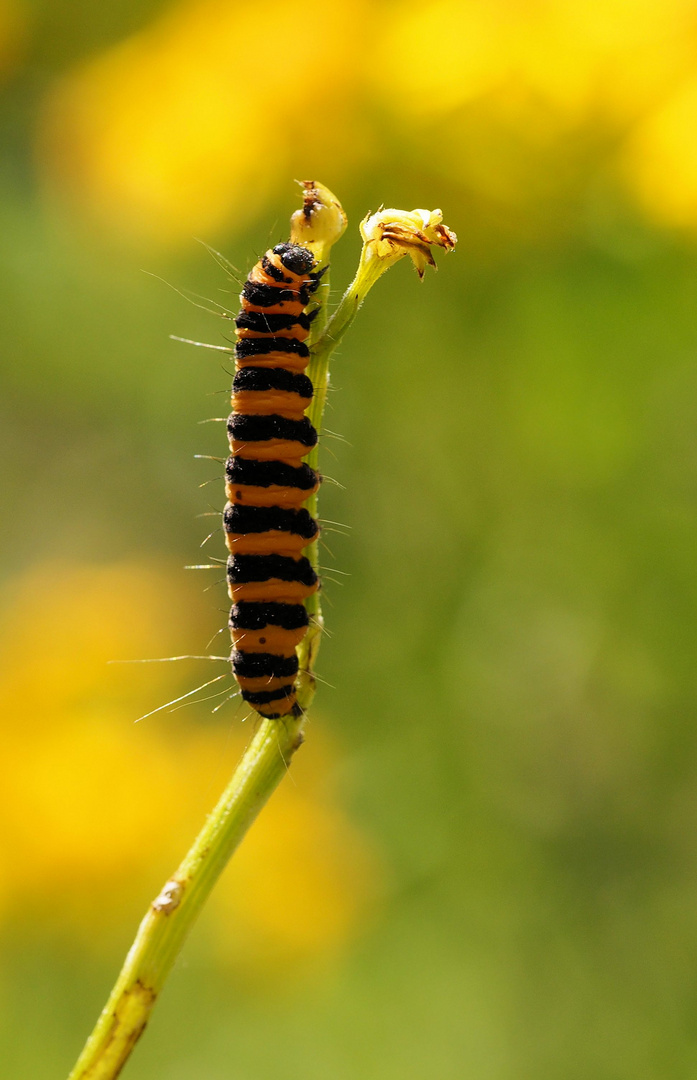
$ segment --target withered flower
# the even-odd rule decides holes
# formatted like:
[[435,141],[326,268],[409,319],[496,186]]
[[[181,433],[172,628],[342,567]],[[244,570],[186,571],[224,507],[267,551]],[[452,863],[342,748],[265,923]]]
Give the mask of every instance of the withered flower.
[[421,279],[427,265],[436,266],[431,249],[436,246],[448,251],[456,247],[457,235],[442,223],[442,213],[440,209],[430,211],[423,209],[404,211],[390,208],[380,210],[368,216],[362,221],[360,229],[365,245],[365,260],[377,259],[383,263],[381,270],[386,269],[405,255],[410,256]]

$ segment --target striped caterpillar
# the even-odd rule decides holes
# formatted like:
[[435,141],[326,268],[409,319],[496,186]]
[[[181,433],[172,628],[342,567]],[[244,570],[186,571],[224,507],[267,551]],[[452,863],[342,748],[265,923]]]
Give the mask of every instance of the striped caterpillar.
[[241,293],[242,309],[236,320],[235,373],[232,389],[232,412],[227,423],[231,454],[225,466],[227,504],[222,518],[228,548],[227,581],[232,605],[229,621],[233,647],[231,663],[244,700],[263,716],[273,720],[296,712],[297,647],[307,632],[309,617],[303,601],[319,588],[318,577],[303,550],[318,536],[319,526],[302,504],[318,489],[320,477],[302,458],[317,444],[317,432],[305,415],[313,396],[313,384],[304,372],[310,360],[306,340],[314,313],[305,311],[322,275],[311,252],[298,244],[282,243],[267,252],[252,269]]

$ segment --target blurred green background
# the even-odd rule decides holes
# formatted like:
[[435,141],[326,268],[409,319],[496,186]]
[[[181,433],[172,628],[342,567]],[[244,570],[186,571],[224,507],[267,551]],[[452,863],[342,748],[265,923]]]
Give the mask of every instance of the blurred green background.
[[240,708],[219,699],[133,724],[133,719],[219,673],[207,664],[109,666],[106,661],[202,652],[225,619],[226,594],[215,573],[187,574],[181,567],[224,555],[219,533],[197,550],[222,499],[217,466],[192,455],[226,453],[221,427],[197,422],[226,414],[228,378],[215,353],[169,341],[168,334],[221,344],[228,328],[156,279],[237,306],[225,276],[196,238],[218,247],[245,275],[263,248],[284,237],[299,195],[292,178],[323,180],[343,200],[351,224],[334,257],[332,283],[338,297],[359,258],[358,221],[377,206],[441,208],[460,245],[421,286],[405,261],[378,284],[335,360],[329,426],[349,442],[325,438],[323,468],[345,487],[323,487],[322,516],[351,524],[350,534],[326,532],[325,564],[351,576],[327,583],[321,687],[304,751],[219,886],[126,1070],[129,1079],[418,1080],[674,1080],[697,1071],[697,761],[695,727],[697,416],[697,5],[691,0],[462,0],[329,3],[319,10],[218,0],[122,0],[103,6],[80,0],[0,0],[3,165],[0,181],[3,566],[0,707],[3,729],[0,1028],[3,1074],[40,1080],[66,1075],[104,1001],[142,913],[193,838],[250,733]]

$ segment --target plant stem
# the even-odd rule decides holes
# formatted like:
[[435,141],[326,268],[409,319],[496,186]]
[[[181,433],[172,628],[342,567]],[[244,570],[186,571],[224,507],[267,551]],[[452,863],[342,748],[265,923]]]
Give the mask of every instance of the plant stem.
[[[324,276],[319,315],[315,321],[314,343],[311,347],[311,359],[308,371],[314,390],[312,402],[307,414],[314,427],[321,432],[329,385],[329,363],[333,352],[353,320],[364,298],[379,274],[366,284],[364,273],[361,277],[362,260],[356,277],[347,290],[331,318],[327,322],[327,302],[329,294],[329,271]],[[298,685],[297,701],[305,712],[312,703],[315,691],[314,667],[324,623],[321,608],[321,593],[317,591],[305,601],[311,622],[308,632],[298,648],[300,679]],[[307,555],[315,571],[319,575],[319,540],[315,540],[308,548]],[[305,503],[312,518],[318,517],[318,496],[316,492]],[[320,446],[315,446],[306,459],[310,467],[317,470]]]
[[[219,877],[242,838],[287,771],[293,755],[302,743],[305,713],[315,693],[312,671],[323,625],[318,592],[308,600],[308,608],[314,622],[299,649],[300,668],[306,675],[297,692],[302,711],[301,717],[286,716],[281,720],[260,719],[260,726],[227,787],[180,867],[164,886],[144,918],[109,999],[68,1080],[113,1080],[120,1072],[147,1023],[157,998],[192,926]],[[329,357],[353,319],[372,282],[359,291],[354,280],[313,350],[309,373],[316,391],[308,416],[319,431],[326,401]],[[325,314],[329,288],[325,287],[321,302],[320,327],[326,320]],[[308,553],[315,568],[318,563],[317,542]],[[307,503],[310,514],[316,515],[316,495]],[[316,447],[308,461],[316,468]]]
[[287,771],[293,754],[302,743],[303,718],[287,717],[282,721],[264,720],[238,766],[228,786],[181,865],[150,906],[108,1001],[68,1080],[112,1080],[117,1076],[146,1025],[159,993],[190,930],[222,871],[248,829]]
[[[226,789],[180,867],[151,904],[108,1001],[68,1080],[115,1080],[146,1025],[160,991],[202,907],[236,847],[288,769],[292,756],[302,743],[305,712],[314,694],[313,666],[323,625],[318,592],[306,602],[312,623],[298,650],[300,672],[306,677],[298,682],[299,717],[289,715],[279,720],[260,719],[259,728]],[[405,254],[411,254],[421,275],[426,260],[432,262],[428,243],[451,249],[456,238],[441,225],[440,211],[433,211],[426,226],[422,211],[382,211],[362,223],[364,242],[358,272],[331,318],[327,321],[328,284],[327,275],[318,302],[320,307],[310,340],[311,359],[308,372],[315,390],[308,417],[320,432],[327,393],[330,356],[350,325],[364,299],[381,274]],[[313,251],[320,268],[326,264],[331,246],[343,233],[347,220],[335,196],[320,184],[305,182],[304,208],[291,218],[291,239]],[[307,550],[313,566],[318,569],[318,542]],[[313,518],[317,516],[317,497],[313,494],[306,506]],[[317,447],[307,458],[312,468],[317,467]],[[386,253],[381,253],[380,243],[387,243]]]
[[[279,720],[260,719],[259,728],[227,787],[182,864],[150,906],[107,1003],[68,1080],[112,1080],[117,1077],[147,1023],[159,993],[197,917],[225,866],[246,832],[287,771],[293,755],[302,743],[305,713],[315,691],[311,671],[321,632],[321,612],[317,603],[313,625],[306,637],[299,665],[307,674],[299,699],[302,711],[299,717],[289,715]],[[315,218],[302,215],[303,242],[314,247],[319,266],[326,265],[332,244],[342,234],[346,220],[339,204],[326,188],[313,188],[315,213],[320,209],[319,225],[324,227],[324,235],[312,243],[317,227]],[[309,343],[326,327],[329,291],[327,270],[318,299],[319,310]],[[328,354],[322,353],[322,391],[313,402],[311,420],[320,431],[326,393]],[[317,362],[313,354],[308,374],[316,387]],[[309,512],[316,516],[316,498]]]

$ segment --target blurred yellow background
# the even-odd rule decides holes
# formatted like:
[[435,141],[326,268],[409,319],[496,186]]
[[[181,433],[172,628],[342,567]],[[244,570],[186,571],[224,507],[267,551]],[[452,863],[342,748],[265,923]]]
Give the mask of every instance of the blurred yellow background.
[[322,468],[345,487],[323,486],[321,515],[352,525],[351,534],[325,532],[327,638],[321,652],[321,686],[305,748],[230,867],[186,949],[127,1072],[129,1077],[378,1080],[679,1080],[695,1075],[697,752],[695,671],[697,576],[697,3],[693,0],[338,1],[317,9],[224,0],[0,1],[2,164],[0,175],[3,496],[0,715],[2,727],[0,1055],[6,1075],[48,1079],[67,1073],[103,1002],[145,907],[186,850],[249,738],[250,722],[224,695],[133,721],[221,672],[217,664],[112,664],[108,661],[225,651],[225,591],[216,572],[186,573],[182,566],[223,556],[220,534],[197,550],[223,500],[217,465],[192,455],[226,453],[220,426],[197,423],[226,413],[227,376],[213,353],[169,341],[169,333],[220,345],[230,329],[174,291],[187,290],[235,309],[237,290],[197,240],[223,251],[244,277],[264,247],[286,237],[301,178],[321,179],[343,200],[351,226],[336,252],[331,281],[337,297],[358,261],[358,221],[378,205],[440,207],[461,244],[421,286],[405,261],[379,283],[334,361],[328,426],[349,441],[324,438]]

